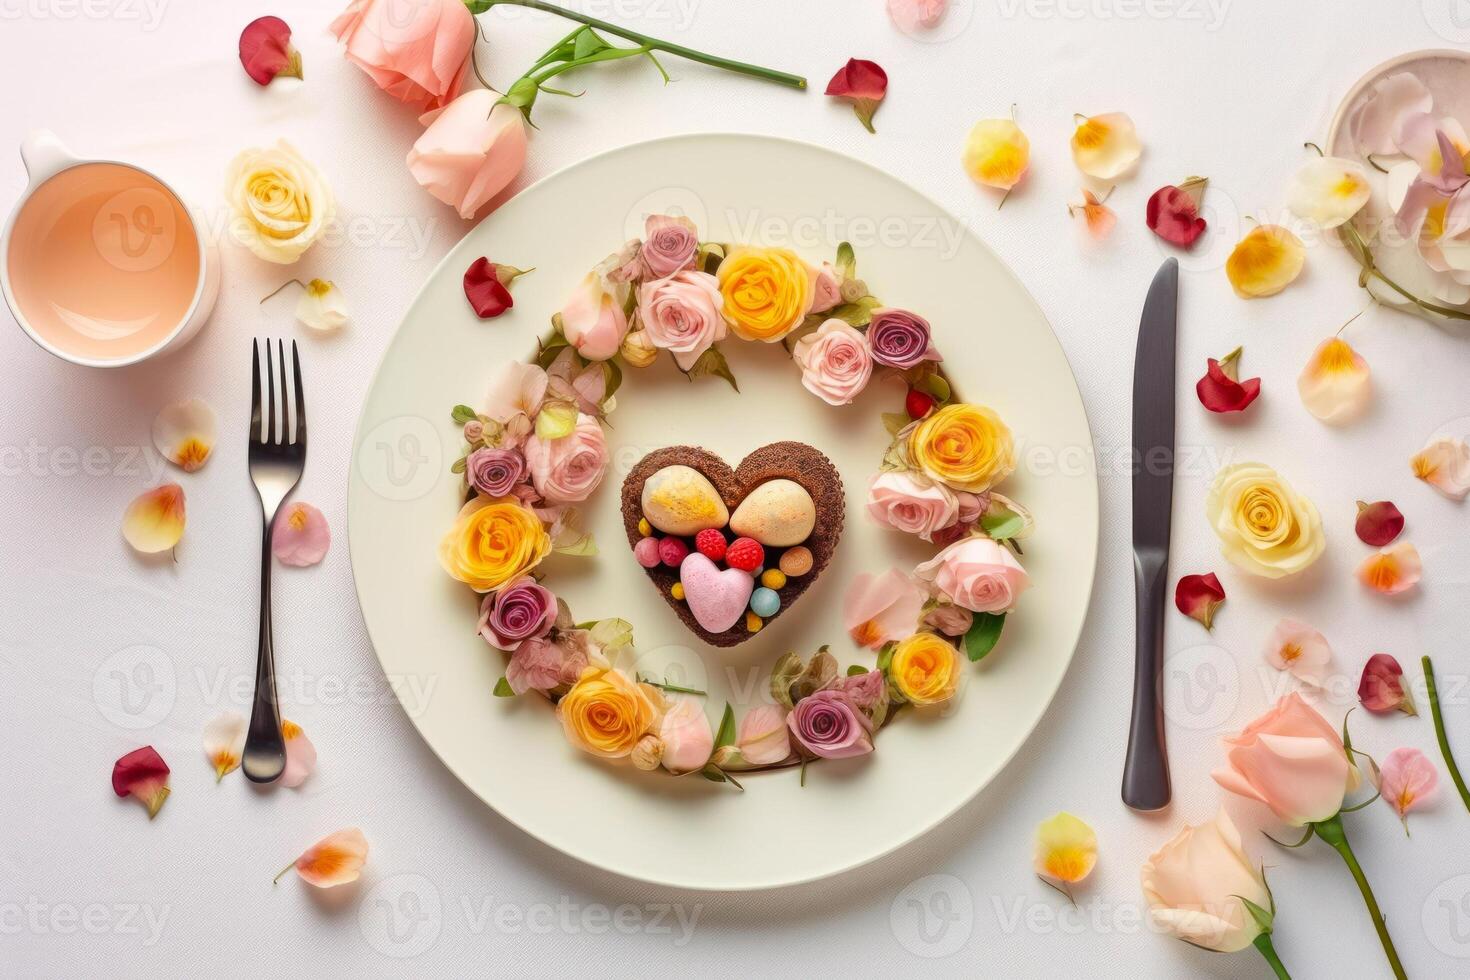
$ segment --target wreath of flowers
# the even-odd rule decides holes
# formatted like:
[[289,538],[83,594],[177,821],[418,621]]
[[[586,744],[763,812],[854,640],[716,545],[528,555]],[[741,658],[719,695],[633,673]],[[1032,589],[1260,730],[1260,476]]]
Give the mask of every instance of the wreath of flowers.
[[[463,427],[467,450],[451,469],[464,476],[467,500],[440,546],[440,562],[450,575],[482,594],[477,632],[508,658],[494,694],[507,697],[533,693],[550,700],[571,744],[601,758],[739,785],[734,774],[793,767],[872,752],[876,734],[904,708],[923,709],[952,702],[961,686],[964,660],[979,661],[995,648],[1006,618],[1029,581],[1017,558],[1033,518],[995,488],[1016,466],[1011,432],[992,409],[955,400],[927,322],[915,313],[883,306],[857,277],[854,251],[843,242],[833,262],[812,266],[788,249],[702,242],[688,218],[658,215],[648,218],[644,238],[629,241],[590,272],[552,319],[552,331],[529,362],[507,362],[496,377],[483,410],[456,405],[452,418]],[[882,415],[891,441],[868,489],[866,510],[880,525],[919,537],[942,550],[915,569],[857,576],[844,598],[844,623],[856,645],[877,651],[875,667],[841,667],[826,645],[809,657],[788,652],[771,669],[769,702],[752,707],[739,720],[728,703],[716,731],[709,725],[698,691],[635,673],[632,626],[620,617],[580,622],[543,582],[541,563],[549,554],[596,555],[596,545],[578,522],[578,508],[601,484],[610,462],[603,427],[626,368],[648,368],[664,350],[690,379],[713,376],[739,387],[719,345],[731,335],[743,340],[785,344],[807,390],[831,405],[849,404],[880,373],[904,382],[904,410]],[[510,307],[508,285],[523,272],[479,260],[466,275],[466,291],[477,311],[476,292],[492,279],[503,287],[496,313]]]

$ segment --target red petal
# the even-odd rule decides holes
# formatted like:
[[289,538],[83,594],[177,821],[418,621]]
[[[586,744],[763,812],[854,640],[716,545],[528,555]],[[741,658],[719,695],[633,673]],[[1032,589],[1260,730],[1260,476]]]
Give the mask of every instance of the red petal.
[[1207,363],[1207,374],[1197,383],[1196,391],[1201,404],[1212,413],[1227,413],[1243,411],[1259,396],[1261,383],[1259,378],[1237,381],[1227,376],[1216,359],[1210,358]]
[[170,771],[168,766],[151,746],[145,746],[129,753],[117,760],[112,775],[112,787],[118,797],[135,796],[147,806],[150,818],[158,812],[169,792],[166,782]]
[[1199,621],[1209,630],[1212,626],[1213,616],[1216,610],[1226,599],[1226,594],[1214,573],[1209,573],[1202,575],[1188,575],[1181,578],[1176,587],[1175,603],[1180,612]]
[[1380,501],[1370,504],[1360,504],[1355,526],[1356,533],[1363,542],[1376,547],[1383,547],[1396,539],[1403,529],[1405,524],[1404,516],[1392,502]]
[[1372,656],[1365,665],[1358,690],[1360,700],[1364,707],[1373,712],[1386,712],[1394,710],[1402,710],[1410,714],[1416,714],[1411,695],[1403,685],[1403,670],[1395,658],[1387,654],[1379,653]]
[[501,282],[496,273],[496,265],[483,256],[473,262],[464,274],[463,283],[466,296],[471,306],[481,319],[497,317],[513,306],[513,299],[507,287]]
[[922,419],[935,406],[936,401],[930,394],[910,387],[905,400],[905,409],[910,418],[916,420]]
[[865,60],[849,59],[845,66],[836,73],[827,86],[825,94],[840,97],[881,101],[886,93],[887,81],[886,72],[875,62]]
[[253,21],[244,28],[239,40],[239,57],[249,77],[263,87],[283,73],[301,78],[300,56],[290,45],[291,29],[281,18],[266,15]]
[[1147,202],[1146,217],[1147,226],[1161,238],[1172,243],[1186,248],[1192,245],[1206,229],[1206,221],[1198,215],[1197,206],[1189,194],[1175,186],[1165,186],[1156,191]]

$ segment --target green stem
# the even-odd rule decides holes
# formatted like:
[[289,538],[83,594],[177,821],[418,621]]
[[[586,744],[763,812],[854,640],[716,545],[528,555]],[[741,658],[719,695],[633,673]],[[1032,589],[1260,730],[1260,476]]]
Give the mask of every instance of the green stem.
[[1262,932],[1252,943],[1271,966],[1278,980],[1291,980],[1290,975],[1281,961],[1272,943],[1269,932]]
[[[569,70],[589,64],[646,55],[651,49],[646,46],[635,48],[608,48],[580,59],[568,60],[535,74],[528,72],[527,76],[537,83],[538,87],[554,77]],[[533,67],[532,72],[537,71]]]
[[1344,224],[1339,227],[1344,238],[1349,238],[1365,276],[1374,276],[1405,299],[1424,310],[1452,319],[1470,320],[1470,314],[1465,311],[1430,303],[1419,298],[1383,274],[1377,267],[1366,243],[1356,229],[1350,224]]
[[1407,976],[1401,963],[1370,885],[1347,840],[1340,813],[1326,820],[1313,824],[1319,836],[1339,853],[1348,867],[1361,893],[1386,956],[1397,980],[1407,980]]
[[1467,809],[1470,810],[1470,792],[1456,764],[1451,751],[1443,721],[1432,664],[1429,655],[1424,655],[1421,660],[1432,718],[1439,747],[1447,769]]
[[654,51],[659,51],[732,72],[760,78],[798,89],[805,89],[808,81],[803,77],[712,55],[680,45],[658,39],[540,0],[477,0],[468,4],[473,13],[479,13],[498,5],[515,5],[548,12],[592,27],[598,30],[636,43]]

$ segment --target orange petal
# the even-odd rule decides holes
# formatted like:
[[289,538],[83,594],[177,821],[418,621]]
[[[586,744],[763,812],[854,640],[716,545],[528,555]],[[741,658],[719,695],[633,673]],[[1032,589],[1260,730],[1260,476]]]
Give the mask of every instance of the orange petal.
[[1127,114],[1115,112],[1081,119],[1075,129],[1071,144],[1075,164],[1084,174],[1102,180],[1111,180],[1129,170],[1138,160],[1142,150],[1133,122]]
[[1412,588],[1419,582],[1422,575],[1422,563],[1416,548],[1408,541],[1399,541],[1369,557],[1357,568],[1357,576],[1363,584],[1381,593],[1391,595],[1401,593]]
[[1074,884],[1086,878],[1095,866],[1097,855],[1097,838],[1091,827],[1071,813],[1061,812],[1044,821],[1037,827],[1034,860],[1035,869],[1040,876],[1066,884]]
[[981,119],[972,129],[963,148],[962,161],[967,172],[976,182],[995,188],[1008,191],[1016,185],[1026,173],[1029,163],[1029,140],[1012,119]]
[[203,743],[205,754],[215,769],[218,783],[226,775],[238,768],[241,763],[247,725],[245,717],[236,711],[225,711],[207,724],[203,732]]
[[1117,221],[1116,213],[1099,199],[1090,189],[1082,189],[1083,203],[1079,205],[1069,205],[1069,211],[1075,216],[1080,215],[1090,236],[1095,240],[1100,241],[1106,238],[1112,231]]
[[1298,378],[1298,391],[1304,405],[1312,415],[1324,422],[1337,423],[1349,421],[1361,415],[1370,400],[1371,392],[1370,370],[1365,360],[1346,342],[1334,336],[1319,344]]
[[125,539],[136,550],[143,553],[157,553],[170,550],[176,546],[182,535],[185,525],[185,493],[178,484],[164,484],[141,495],[130,504],[124,515],[122,529]]
[[1237,294],[1244,298],[1266,297],[1278,293],[1298,277],[1304,264],[1305,253],[1303,245],[1299,238],[1287,228],[1271,225],[1262,225],[1251,230],[1235,247],[1226,263],[1227,276]]
[[1443,494],[1453,499],[1462,500],[1470,493],[1470,447],[1462,440],[1451,437],[1439,437],[1432,440],[1418,453],[1411,458],[1411,465],[1415,476],[1433,486]]
[[332,833],[311,847],[276,876],[276,881],[294,866],[300,878],[317,888],[331,887],[355,881],[360,876],[360,870],[365,863],[368,850],[366,838],[359,828],[349,828]]

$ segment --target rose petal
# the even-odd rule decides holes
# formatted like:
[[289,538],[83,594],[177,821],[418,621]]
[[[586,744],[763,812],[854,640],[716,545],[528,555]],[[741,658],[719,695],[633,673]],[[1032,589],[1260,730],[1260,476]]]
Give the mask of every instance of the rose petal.
[[1107,238],[1116,224],[1117,218],[1115,212],[1096,197],[1091,190],[1084,188],[1082,192],[1083,200],[1082,204],[1072,204],[1068,206],[1069,213],[1076,217],[1081,217],[1090,236],[1097,241]]
[[281,75],[298,78],[303,78],[301,55],[290,43],[291,29],[282,19],[272,16],[264,16],[248,24],[241,33],[238,46],[240,60],[248,76],[259,85],[265,86]]
[[476,259],[466,271],[463,277],[463,287],[469,303],[476,315],[483,319],[496,317],[513,307],[514,302],[508,287],[497,274],[497,266],[483,256]]
[[1409,157],[1426,173],[1433,174],[1441,172],[1447,162],[1443,155],[1441,133],[1461,158],[1470,150],[1470,139],[1459,122],[1453,118],[1439,118],[1429,112],[1411,114],[1404,118],[1398,130],[1395,140],[1398,151]]
[[127,542],[137,551],[149,554],[169,551],[177,545],[185,528],[185,500],[183,488],[176,484],[164,484],[137,497],[126,510],[123,518],[122,531]]
[[906,637],[915,632],[925,599],[924,591],[907,575],[897,569],[891,569],[881,575],[862,573],[853,579],[844,598],[843,611],[844,627],[859,645],[876,649],[888,642]]
[[272,532],[272,553],[282,564],[299,567],[306,567],[320,562],[330,548],[330,532],[326,519],[320,510],[309,504],[301,502],[293,502],[277,515]]
[[193,472],[203,466],[209,457],[216,440],[217,421],[215,413],[209,404],[199,399],[190,399],[166,405],[156,416],[152,426],[152,436],[155,446],[164,458],[187,472]]
[[1406,817],[1408,813],[1433,795],[1438,782],[1437,770],[1427,757],[1417,748],[1398,748],[1389,753],[1380,766],[1378,788],[1384,800],[1397,812],[1407,828]]
[[345,299],[340,289],[332,281],[313,278],[305,286],[295,308],[295,315],[298,321],[308,328],[324,332],[334,331],[346,325],[350,318]]
[[275,881],[294,867],[301,878],[312,886],[322,888],[337,886],[357,880],[368,853],[368,843],[360,828],[349,828],[332,833],[308,849],[276,876]]
[[1280,292],[1298,277],[1304,265],[1305,251],[1300,239],[1287,228],[1273,225],[1256,226],[1237,244],[1226,262],[1226,273],[1236,293],[1243,298],[1256,298],[1270,296]]
[[299,725],[283,717],[281,724],[281,731],[285,746],[285,767],[279,779],[281,784],[289,788],[298,788],[315,769],[317,758],[316,750]]
[[1355,114],[1352,123],[1353,137],[1361,154],[1392,154],[1398,150],[1395,139],[1405,119],[1412,114],[1428,112],[1433,108],[1434,97],[1418,78],[1411,73],[1404,72],[1389,76],[1375,84],[1374,91]]
[[1366,559],[1357,570],[1357,576],[1363,584],[1383,594],[1394,595],[1402,593],[1412,588],[1419,582],[1422,575],[1422,563],[1415,547],[1407,541],[1399,541]]
[[118,797],[134,796],[146,806],[151,820],[156,815],[170,792],[167,783],[170,769],[152,746],[146,746],[128,753],[116,761],[112,774],[112,788]]
[[1402,667],[1393,656],[1385,653],[1378,653],[1371,656],[1363,668],[1358,691],[1360,701],[1365,708],[1374,712],[1386,712],[1398,710],[1411,715],[1417,715],[1411,692],[1404,684]]
[[1102,180],[1114,179],[1130,169],[1140,158],[1142,147],[1131,118],[1123,113],[1116,112],[1080,119],[1070,142],[1075,164],[1084,174]]
[[1430,440],[1422,450],[1411,458],[1411,465],[1415,476],[1429,484],[1451,499],[1462,500],[1470,493],[1470,448],[1462,439],[1446,436],[1441,436]]
[[1008,191],[1018,184],[1026,173],[1029,165],[1029,140],[1013,119],[1004,118],[979,120],[967,136],[962,156],[963,166],[973,180],[987,186]]
[[218,783],[226,775],[238,768],[241,763],[246,736],[247,720],[240,712],[229,710],[217,716],[207,723],[203,731],[203,746],[206,757],[214,768]]
[[1231,413],[1243,411],[1259,396],[1261,388],[1260,377],[1240,381],[1227,372],[1227,368],[1232,366],[1239,354],[1238,350],[1223,360],[1207,359],[1207,373],[1197,382],[1196,391],[1198,399],[1207,410],[1216,413]]
[[1175,603],[1178,610],[1185,615],[1198,620],[1207,630],[1212,628],[1213,615],[1226,598],[1226,593],[1213,572],[1202,575],[1188,575],[1181,577],[1176,586]]
[[1314,628],[1290,619],[1283,618],[1276,625],[1266,643],[1263,657],[1275,668],[1289,672],[1303,681],[1321,687],[1327,675],[1327,667],[1332,657],[1332,651],[1325,637]]
[[1066,812],[1061,812],[1037,825],[1035,844],[1034,865],[1036,872],[1044,878],[1064,884],[1075,884],[1087,878],[1095,865],[1097,857],[1097,838],[1092,828],[1076,816]]
[[1375,547],[1382,547],[1392,542],[1403,530],[1405,523],[1404,516],[1392,502],[1382,501],[1367,504],[1360,501],[1358,505],[1359,510],[1355,524],[1355,530],[1359,538],[1365,543]]
[[1367,172],[1362,165],[1350,160],[1330,157],[1314,157],[1306,162],[1293,177],[1287,196],[1288,209],[1299,217],[1314,222],[1324,229],[1337,227],[1356,215],[1368,201],[1371,191]]
[[1192,190],[1199,187],[1198,193],[1203,194],[1203,178],[1194,178],[1182,185],[1161,187],[1149,198],[1146,208],[1146,224],[1160,238],[1185,248],[1191,247],[1207,228],[1207,222],[1198,214],[1199,202]]
[[888,82],[886,72],[875,62],[857,59],[849,59],[845,66],[835,74],[829,82],[825,92],[829,96],[851,100],[856,114],[860,121],[870,133],[875,132],[872,122],[872,117],[885,96]]
[[1372,392],[1370,370],[1366,361],[1346,342],[1334,336],[1319,344],[1298,378],[1298,390],[1302,403],[1313,416],[1330,424],[1344,423],[1359,417],[1369,404]]

